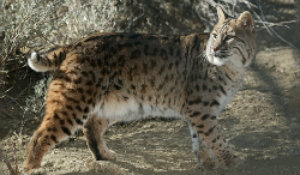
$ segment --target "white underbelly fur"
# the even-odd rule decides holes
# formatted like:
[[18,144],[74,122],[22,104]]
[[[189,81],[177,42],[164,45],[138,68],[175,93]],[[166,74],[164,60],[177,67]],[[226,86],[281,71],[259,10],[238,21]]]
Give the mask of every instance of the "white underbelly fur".
[[143,119],[153,117],[174,118],[180,118],[181,116],[179,112],[174,110],[157,106],[152,106],[152,107],[148,104],[138,103],[134,98],[130,98],[126,101],[119,101],[115,98],[111,98],[103,101],[97,104],[94,110],[91,114],[95,114],[99,116],[100,117],[106,118],[110,120],[123,121],[130,121]]

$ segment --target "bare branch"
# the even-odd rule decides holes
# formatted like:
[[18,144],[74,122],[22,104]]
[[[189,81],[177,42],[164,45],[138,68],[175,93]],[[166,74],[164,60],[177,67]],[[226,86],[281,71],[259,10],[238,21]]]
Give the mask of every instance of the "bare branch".
[[299,51],[300,52],[299,48],[298,48],[293,44],[288,41],[274,30],[274,29],[268,26],[265,22],[266,21],[263,10],[262,9],[260,1],[261,2],[260,0],[259,1],[258,9],[260,10],[261,14],[261,19],[260,16],[255,13],[256,17],[260,19],[265,27],[266,27],[267,30],[271,36],[275,36],[274,35],[279,39],[291,47]]
[[13,169],[10,163],[7,159],[6,156],[4,156],[1,149],[0,150],[0,160],[2,160],[6,165],[11,175],[17,175],[17,174]]

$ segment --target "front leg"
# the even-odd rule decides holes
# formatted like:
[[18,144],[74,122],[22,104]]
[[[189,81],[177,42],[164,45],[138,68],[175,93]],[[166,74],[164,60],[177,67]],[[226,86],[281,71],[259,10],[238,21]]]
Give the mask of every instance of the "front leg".
[[214,111],[211,109],[205,109],[199,110],[200,107],[198,107],[198,110],[192,108],[194,107],[190,107],[191,110],[186,114],[187,118],[190,123],[189,125],[192,137],[193,149],[198,158],[199,164],[204,166],[207,169],[221,168],[225,167],[229,167],[235,164],[237,160],[237,156],[234,155],[233,151],[230,147],[226,140],[224,139],[220,129],[217,122],[216,116],[212,113],[206,112],[206,113],[202,111]]
[[192,147],[193,151],[195,154],[198,161],[199,167],[203,167],[203,166],[208,169],[210,169],[214,167],[217,160],[215,155],[212,150],[213,149],[210,149],[203,139],[200,138],[198,133],[197,132],[188,120],[188,126],[190,131],[192,143]]
[[108,149],[108,148],[105,143],[103,136],[106,130],[111,124],[107,119],[101,117],[96,115],[92,115],[85,124],[83,129],[87,144],[90,150],[94,156],[96,160],[109,160],[113,161],[116,160],[116,153],[113,151]]

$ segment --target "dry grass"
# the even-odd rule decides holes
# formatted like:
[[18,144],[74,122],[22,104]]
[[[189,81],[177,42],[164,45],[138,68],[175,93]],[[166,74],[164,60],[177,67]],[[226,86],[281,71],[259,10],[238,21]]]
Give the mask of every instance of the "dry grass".
[[[47,86],[48,74],[45,81],[42,76],[35,74],[27,68],[26,59],[32,50],[41,52],[53,47],[57,47],[68,44],[84,36],[96,31],[107,32],[113,31],[120,32],[168,33],[179,34],[185,33],[209,31],[211,27],[216,21],[215,8],[216,5],[221,5],[230,16],[236,16],[242,11],[247,9],[253,12],[255,16],[258,30],[265,30],[274,37],[280,38],[282,35],[271,30],[276,27],[287,28],[295,22],[295,18],[290,17],[294,15],[293,1],[287,1],[289,5],[286,5],[275,13],[264,11],[272,4],[279,6],[281,1],[272,0],[262,1],[262,4],[252,4],[250,0],[196,0],[192,1],[156,0],[149,1],[127,0],[123,1],[117,0],[92,0],[88,1],[80,0],[52,0],[48,1],[38,0],[2,0],[0,3],[0,118],[5,119],[19,115],[13,119],[15,125],[12,129],[16,135],[21,135],[26,122],[33,120],[40,120],[39,116],[43,108],[43,100],[45,96],[45,90]],[[9,154],[7,159],[2,159],[7,163],[14,162],[13,154]],[[9,168],[11,174],[18,172],[11,163],[13,168]],[[30,118],[24,118],[29,112],[33,112]],[[288,21],[277,16],[288,16]],[[293,45],[289,39],[284,42]],[[7,109],[2,106],[8,106],[14,109]],[[7,157],[3,152],[0,157]],[[15,149],[11,144],[9,150]],[[15,111],[11,115],[9,111]]]
[[[272,34],[278,37],[269,26],[279,25],[284,26],[284,23],[277,23],[267,22],[260,8],[260,4],[255,4],[247,0],[237,0],[233,1],[223,0],[204,0],[186,1],[175,3],[170,0],[164,0],[162,1],[154,0],[149,3],[148,1],[123,1],[115,0],[111,1],[107,0],[102,1],[92,0],[90,1],[76,0],[63,1],[59,0],[44,1],[40,0],[27,1],[13,0],[3,0],[0,3],[0,62],[1,67],[0,73],[4,74],[19,68],[24,68],[26,57],[32,49],[39,51],[67,44],[88,34],[98,31],[111,32],[109,31],[124,32],[169,33],[186,33],[198,31],[202,32],[205,26],[208,32],[211,27],[216,21],[215,6],[221,5],[226,12],[231,16],[237,16],[242,10],[250,10],[254,13],[258,27],[264,27]],[[14,69],[10,64],[18,64]],[[290,0],[286,2],[292,3]]]

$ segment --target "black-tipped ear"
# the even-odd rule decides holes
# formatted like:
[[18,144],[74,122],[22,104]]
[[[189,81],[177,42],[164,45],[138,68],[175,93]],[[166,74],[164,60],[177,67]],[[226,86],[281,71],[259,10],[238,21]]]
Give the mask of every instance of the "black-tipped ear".
[[248,11],[246,11],[242,13],[239,17],[237,21],[237,25],[240,27],[243,27],[247,29],[253,30],[254,28],[254,21],[250,12]]
[[216,9],[217,9],[217,13],[219,22],[221,22],[225,20],[226,20],[226,16],[223,10],[220,6],[217,6]]

